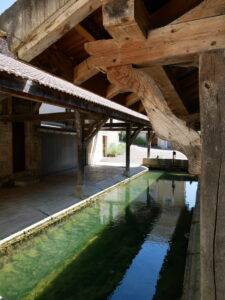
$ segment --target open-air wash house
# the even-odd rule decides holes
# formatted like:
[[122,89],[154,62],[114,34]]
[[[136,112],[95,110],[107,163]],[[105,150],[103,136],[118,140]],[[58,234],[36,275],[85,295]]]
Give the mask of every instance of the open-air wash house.
[[[41,146],[40,127],[42,121],[65,124],[62,131],[71,132],[77,158],[71,156],[72,163],[77,165],[77,180],[75,191],[81,198],[85,196],[84,177],[84,167],[88,160],[87,153],[93,138],[101,128],[119,130],[126,129],[127,144],[126,175],[129,175],[129,145],[142,129],[149,133],[149,142],[152,130],[162,139],[171,142],[173,149],[181,151],[187,156],[189,163],[188,172],[200,176],[200,246],[201,268],[201,300],[224,300],[225,294],[225,161],[224,157],[225,141],[225,0],[39,0],[17,0],[15,4],[0,16],[1,51],[0,62],[0,182],[4,183],[11,182],[20,176],[39,177],[43,169],[42,146],[46,154],[50,145],[50,137]],[[64,112],[40,114],[39,110],[44,103],[62,107]],[[66,146],[66,139],[63,135],[61,140],[51,140],[60,149]],[[119,123],[108,122],[109,118],[120,120]],[[50,135],[56,129],[52,128],[44,131]]]

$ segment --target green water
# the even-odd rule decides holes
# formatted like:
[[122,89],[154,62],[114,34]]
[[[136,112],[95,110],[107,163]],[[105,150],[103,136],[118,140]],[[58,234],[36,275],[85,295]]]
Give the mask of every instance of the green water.
[[[179,299],[181,290],[187,241],[184,235],[188,232],[190,225],[191,212],[187,205],[193,206],[197,186],[196,182],[189,183],[191,178],[173,175],[168,176],[161,172],[152,172],[144,175],[99,197],[97,201],[54,226],[50,227],[44,232],[25,242],[6,256],[0,258],[0,295],[9,300],[31,299],[46,300],[94,299],[129,300],[162,299],[166,288],[176,285],[176,292],[166,298],[173,300]],[[173,272],[180,276],[175,276],[176,280],[171,279]]]

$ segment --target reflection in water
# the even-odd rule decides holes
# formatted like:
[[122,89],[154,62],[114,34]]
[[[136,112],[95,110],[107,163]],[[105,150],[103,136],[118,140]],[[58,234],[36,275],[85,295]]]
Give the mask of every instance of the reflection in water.
[[[167,273],[171,277],[179,277],[182,282],[184,263],[179,257],[185,258],[187,240],[183,236],[189,231],[191,213],[186,206],[186,201],[192,198],[189,202],[193,204],[193,197],[197,187],[197,182],[190,184],[178,176],[168,178],[161,172],[152,172],[136,179],[104,195],[95,203],[84,209],[29,241],[25,243],[6,257],[0,258],[0,294],[12,300],[28,299],[65,300],[73,299],[80,300],[96,299],[131,300],[163,299],[160,293],[165,291],[165,286],[176,284],[177,293],[171,295],[173,300],[178,299],[182,284],[168,280]],[[176,276],[171,276],[171,264],[175,267],[174,253],[179,262],[178,270]]]

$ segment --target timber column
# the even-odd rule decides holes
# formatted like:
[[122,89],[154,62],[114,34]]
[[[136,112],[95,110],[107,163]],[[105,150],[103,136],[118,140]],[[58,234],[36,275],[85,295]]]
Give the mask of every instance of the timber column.
[[202,160],[201,183],[201,203],[200,225],[201,231],[201,300],[223,300],[225,296],[225,228],[224,224],[225,204],[225,50],[218,50],[211,52],[205,53],[200,56],[200,99],[201,115],[202,137]]
[[152,141],[155,136],[155,133],[149,129],[146,135],[147,147],[147,158],[150,158],[151,144]]
[[75,190],[75,196],[82,199],[84,198],[84,164],[85,166],[84,159],[85,152],[84,133],[84,123],[80,113],[77,109],[75,112],[75,120],[77,136],[77,180]]
[[126,164],[125,171],[123,175],[127,177],[131,176],[130,175],[130,154],[131,138],[131,125],[129,124],[126,128]]

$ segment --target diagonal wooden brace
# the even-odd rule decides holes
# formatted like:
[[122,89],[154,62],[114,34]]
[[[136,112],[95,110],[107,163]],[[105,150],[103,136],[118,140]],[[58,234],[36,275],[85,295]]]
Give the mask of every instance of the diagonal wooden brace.
[[130,65],[126,65],[109,68],[107,70],[108,79],[111,83],[119,85],[122,88],[127,88],[131,90],[139,96],[144,106],[152,125],[153,129],[158,136],[163,139],[172,142],[173,148],[182,152],[189,158],[189,172],[193,174],[200,174],[201,156],[201,146],[200,137],[198,133],[185,125],[185,122],[179,119],[171,112],[160,90],[154,80],[149,75],[142,71],[135,69]]

